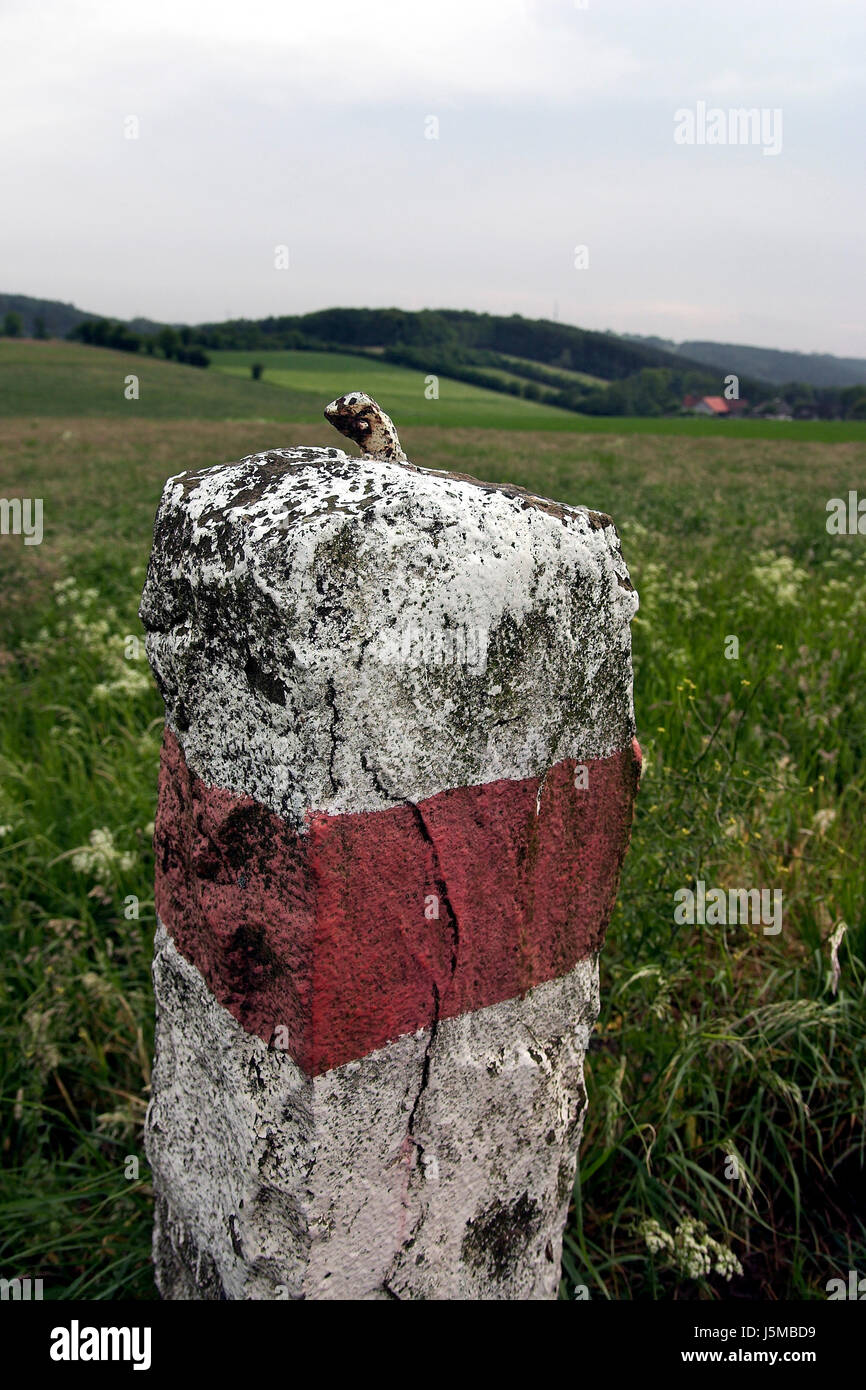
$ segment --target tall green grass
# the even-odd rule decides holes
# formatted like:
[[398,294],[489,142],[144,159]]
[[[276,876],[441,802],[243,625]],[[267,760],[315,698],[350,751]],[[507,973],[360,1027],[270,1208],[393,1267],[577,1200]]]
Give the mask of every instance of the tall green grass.
[[[417,462],[505,479],[614,513],[641,603],[634,634],[638,732],[646,760],[631,849],[601,962],[603,1011],[587,1061],[589,1111],[564,1254],[563,1298],[584,1286],[593,1298],[825,1297],[826,1280],[866,1266],[864,1179],[866,756],[863,538],[830,538],[824,529],[824,501],[857,484],[857,454],[848,446],[409,429],[406,442]],[[154,1297],[149,1259],[150,1193],[141,1140],[151,1044],[152,826],[162,708],[134,639],[153,510],[166,475],[274,444],[267,427],[187,422],[116,426],[82,418],[8,423],[0,493],[45,496],[46,539],[40,548],[0,539],[0,897],[2,901],[0,1274],[44,1277],[46,1297]],[[785,920],[778,937],[754,927],[688,927],[674,923],[674,893],[700,879],[713,886],[782,888]],[[832,989],[830,941],[842,922],[838,989]],[[292,433],[302,442],[328,438],[325,424]],[[739,659],[724,656],[729,636],[739,637]]]
[[[806,565],[784,553],[729,551],[709,541],[672,567],[668,539],[626,521],[623,538],[643,604],[635,632],[636,683],[645,768],[632,844],[603,960],[603,1012],[588,1066],[591,1104],[565,1257],[566,1290],[586,1284],[594,1297],[689,1297],[726,1293],[772,1299],[823,1297],[827,1280],[866,1263],[866,1199],[864,1195],[866,1084],[864,879],[865,659],[859,636],[866,616],[866,557],[859,549],[823,547]],[[779,936],[765,934],[761,925],[677,926],[673,894],[700,881],[725,888],[781,888],[784,918]],[[688,1279],[677,1230],[692,1219],[735,1254],[743,1271],[728,1279],[712,1270]],[[842,922],[847,926],[839,951],[840,981],[833,993],[830,938]],[[726,636],[740,636],[739,660],[725,659]],[[660,1228],[670,1240],[654,1251],[652,1233]]]

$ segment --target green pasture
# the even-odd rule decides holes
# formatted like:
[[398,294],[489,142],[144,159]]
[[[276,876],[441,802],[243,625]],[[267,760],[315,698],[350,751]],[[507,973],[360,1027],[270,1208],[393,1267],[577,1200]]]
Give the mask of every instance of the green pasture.
[[[0,535],[0,1055],[0,1273],[44,1278],[45,1298],[151,1299],[151,1189],[142,1143],[152,1041],[153,827],[162,709],[143,654],[137,611],[157,502],[166,476],[282,444],[336,441],[320,411],[338,391],[368,389],[392,413],[415,463],[514,483],[613,515],[641,604],[633,629],[637,724],[645,762],[632,843],[601,963],[602,1012],[587,1060],[588,1116],[565,1244],[562,1298],[586,1288],[591,1299],[824,1299],[828,1279],[866,1271],[866,901],[866,538],[827,535],[826,500],[866,486],[863,448],[852,426],[735,426],[706,422],[589,421],[443,380],[438,401],[425,402],[421,374],[347,355],[278,353],[266,359],[264,382],[248,380],[251,354],[220,354],[208,371],[72,345],[0,342],[0,497],[43,498],[45,535],[39,547]],[[782,930],[677,925],[674,894],[696,883],[783,891]],[[123,375],[139,371],[140,402],[123,401]]]

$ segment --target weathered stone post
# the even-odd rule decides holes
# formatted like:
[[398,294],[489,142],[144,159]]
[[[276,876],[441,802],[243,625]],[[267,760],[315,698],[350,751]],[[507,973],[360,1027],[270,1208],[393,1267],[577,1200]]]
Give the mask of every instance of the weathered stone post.
[[432,472],[406,462],[390,420],[357,392],[328,407],[327,417],[367,451],[359,458],[330,447],[281,449],[169,479],[160,505],[141,613],[167,713],[155,838],[158,924],[154,966],[158,1027],[147,1141],[156,1198],[155,1265],[164,1298],[544,1299],[557,1296],[562,1235],[584,1114],[583,1057],[598,1008],[597,959],[627,845],[640,762],[634,735],[629,624],[638,603],[609,517],[461,475]]

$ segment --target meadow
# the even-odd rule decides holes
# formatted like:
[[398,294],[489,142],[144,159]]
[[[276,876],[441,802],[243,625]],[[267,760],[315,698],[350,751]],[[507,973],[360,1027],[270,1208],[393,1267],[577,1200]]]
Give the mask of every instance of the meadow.
[[[45,536],[40,547],[0,536],[0,922],[4,966],[0,999],[2,1130],[0,1273],[43,1278],[45,1298],[151,1299],[149,1176],[141,1142],[152,1041],[153,824],[162,711],[143,653],[137,611],[157,502],[166,476],[286,443],[337,443],[320,410],[339,391],[366,386],[394,416],[409,457],[425,467],[457,470],[611,513],[642,603],[633,628],[638,735],[646,759],[630,851],[601,963],[602,1011],[587,1061],[589,1110],[565,1246],[562,1299],[586,1288],[591,1299],[825,1299],[827,1280],[866,1269],[866,920],[866,538],[827,535],[825,502],[866,486],[862,437],[783,425],[749,437],[711,421],[694,431],[649,432],[630,420],[541,424],[538,405],[462,386],[427,403],[419,373],[363,360],[287,363],[253,384],[243,360],[205,371],[71,344],[0,344],[0,497],[43,497]],[[782,930],[676,925],[674,894],[697,883],[783,890]],[[124,402],[121,379],[137,367],[154,392]]]
[[[212,351],[209,370],[164,361],[161,357],[90,348],[76,342],[0,339],[0,418],[92,416],[150,420],[188,419],[314,424],[321,420],[323,404],[350,389],[366,389],[404,428],[429,426],[450,431],[459,428],[628,435],[660,434],[683,438],[781,440],[796,442],[866,442],[866,421],[831,421],[720,420],[699,417],[613,418],[586,416],[442,377],[438,378],[438,399],[426,399],[424,373],[380,360],[374,356],[345,353],[286,351]],[[138,400],[125,398],[125,381],[131,373],[138,378]],[[250,369],[255,362],[264,366],[263,379],[253,383]]]

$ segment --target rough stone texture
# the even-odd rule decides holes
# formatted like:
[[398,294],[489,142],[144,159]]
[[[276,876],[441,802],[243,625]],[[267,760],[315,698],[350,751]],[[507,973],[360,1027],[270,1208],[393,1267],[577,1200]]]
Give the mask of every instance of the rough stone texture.
[[[610,518],[462,476],[430,473],[400,459],[351,458],[337,449],[286,449],[168,480],[160,507],[141,612],[167,715],[157,830],[157,1053],[146,1135],[156,1198],[155,1265],[165,1298],[554,1298],[558,1286],[561,1238],[584,1107],[582,1059],[597,1007],[597,958],[628,838],[636,778],[629,623],[637,605]],[[424,912],[431,893],[441,908],[435,921]]]
[[503,1002],[410,1034],[366,1057],[311,1079],[287,1056],[245,1031],[213,997],[196,968],[182,957],[160,925],[155,946],[154,974],[158,1019],[152,1102],[147,1121],[147,1150],[157,1195],[156,1266],[162,1297],[177,1299],[547,1299],[555,1297],[560,1275],[561,1240],[585,1106],[582,1059],[597,1011],[597,961],[588,957],[565,977],[539,986],[521,999]]
[[[382,809],[408,799],[416,802],[448,788],[538,776],[566,758],[603,758],[627,746],[634,734],[629,624],[637,605],[611,520],[597,513],[546,501],[520,491],[393,462],[349,457],[337,449],[280,450],[169,480],[162,497],[141,609],[148,654],[166,703],[168,725],[179,737],[191,768],[210,784],[251,796],[304,832],[309,810],[343,813]],[[451,632],[480,654],[476,664],[425,661],[423,636]]]
[[[578,787],[572,759],[555,766],[544,777],[450,789],[420,803],[342,817],[313,813],[305,836],[253,799],[208,786],[189,771],[175,737],[166,730],[155,835],[157,911],[180,950],[202,973],[210,989],[246,1029],[270,1043],[280,1025],[292,1058],[311,1076],[357,1058],[417,1028],[522,994],[538,983],[567,974],[579,960],[599,949],[613,904],[630,828],[639,764],[632,748],[585,764],[587,787]],[[425,904],[433,901],[437,915],[425,917]]]

